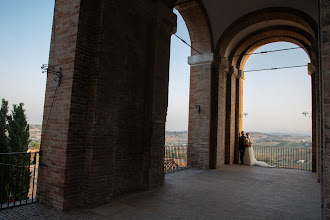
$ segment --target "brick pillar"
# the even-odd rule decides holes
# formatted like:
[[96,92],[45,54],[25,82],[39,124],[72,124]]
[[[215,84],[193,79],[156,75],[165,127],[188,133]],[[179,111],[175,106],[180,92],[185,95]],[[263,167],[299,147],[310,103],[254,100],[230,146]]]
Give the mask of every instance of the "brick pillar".
[[312,120],[312,172],[316,172],[317,170],[317,158],[316,139],[316,134],[317,136],[316,129],[316,96],[317,98],[316,82],[315,69],[311,63],[309,63],[308,66],[308,73],[311,77],[311,81],[312,87],[311,85],[312,91],[312,116],[311,114]]
[[147,103],[150,103],[148,114],[150,114],[150,119],[149,123],[146,123],[146,134],[147,142],[144,149],[142,173],[143,179],[142,189],[151,189],[160,187],[164,182],[164,157],[165,135],[165,127],[168,103],[169,64],[170,50],[170,43],[171,35],[176,32],[176,16],[173,12],[173,9],[168,7],[163,0],[159,0],[153,3],[152,12],[153,10],[153,27],[148,32],[153,36],[153,40],[150,42],[151,46],[150,57],[151,61],[149,68],[150,69],[148,94]]
[[115,196],[143,189],[149,189],[161,186],[164,180],[163,166],[165,135],[165,122],[167,109],[170,41],[171,34],[175,31],[176,17],[172,10],[163,0],[154,1],[136,0],[138,1],[118,0],[111,1],[77,0],[68,1],[57,0],[55,7],[54,25],[56,29],[52,34],[49,64],[53,65],[54,52],[53,48],[55,40],[55,69],[62,68],[63,77],[61,85],[57,90],[53,108],[48,120],[56,86],[52,75],[48,74],[45,101],[38,193],[41,202],[59,209],[68,209],[81,206],[93,207],[111,201]]
[[[72,80],[81,74],[75,68],[76,58],[76,51],[79,51],[78,42],[78,33],[79,13],[81,1],[77,0],[68,1],[62,0],[57,0],[55,6],[52,37],[50,48],[49,65],[53,65],[56,71],[62,68],[62,77],[60,86],[56,90],[57,82],[54,81],[54,75],[49,73],[47,77],[43,122],[41,146],[41,154],[38,181],[38,189],[39,201],[53,207],[61,209],[67,209],[73,206],[79,206],[81,203],[81,198],[83,166],[83,156],[80,147],[80,140],[79,136],[83,131],[85,123],[79,125],[82,129],[77,128],[76,133],[77,141],[73,144],[68,140],[74,136],[70,131],[70,125],[75,126],[80,117],[84,118],[86,100],[83,93],[81,97],[76,93],[75,89],[79,82]],[[78,108],[82,107],[81,114],[78,114]],[[54,100],[52,111],[51,108]]]
[[308,73],[311,77],[312,87],[312,170],[313,172],[317,172],[317,181],[320,182],[321,169],[320,150],[320,92],[319,77],[320,79],[318,68],[313,64],[314,63],[312,60],[313,63],[308,64]]
[[233,67],[231,67],[227,79],[227,88],[226,97],[227,95],[226,104],[226,127],[225,148],[225,163],[228,164],[233,164],[234,162],[235,142],[236,142],[235,138],[236,138],[235,130],[236,124],[235,120],[236,110],[236,81],[238,73],[237,69]]
[[239,164],[240,163],[239,154],[239,140],[241,130],[242,132],[243,116],[243,82],[245,78],[245,75],[243,71],[239,69],[238,73],[238,77],[236,80],[236,100],[235,123],[235,141],[236,139],[235,145],[234,158],[234,162],[235,164]]
[[188,137],[188,164],[193,167],[205,169],[209,168],[210,133],[211,121],[211,78],[213,57],[213,53],[208,54],[204,54],[192,56],[187,59],[191,67],[190,78],[190,93],[189,114]]
[[218,120],[217,141],[217,168],[219,168],[224,165],[225,161],[225,145],[226,123],[226,102],[227,84],[228,66],[225,62],[221,62],[219,65],[219,73],[218,104]]
[[320,78],[321,86],[321,104],[320,102],[321,110],[321,173],[321,190],[322,212],[322,219],[329,219],[330,217],[330,154],[330,91],[330,28],[330,6],[329,1],[319,1],[320,7],[320,29],[321,27],[320,35],[320,45],[321,53],[320,51],[321,67],[321,80]]

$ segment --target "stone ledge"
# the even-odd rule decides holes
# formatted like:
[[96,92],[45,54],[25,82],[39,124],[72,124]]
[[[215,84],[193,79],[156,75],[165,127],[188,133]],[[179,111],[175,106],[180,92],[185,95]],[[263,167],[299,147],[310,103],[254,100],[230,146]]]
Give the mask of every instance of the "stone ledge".
[[211,64],[214,60],[214,54],[212,53],[206,53],[208,54],[204,54],[196,55],[188,57],[188,64],[191,66],[203,65],[207,65]]

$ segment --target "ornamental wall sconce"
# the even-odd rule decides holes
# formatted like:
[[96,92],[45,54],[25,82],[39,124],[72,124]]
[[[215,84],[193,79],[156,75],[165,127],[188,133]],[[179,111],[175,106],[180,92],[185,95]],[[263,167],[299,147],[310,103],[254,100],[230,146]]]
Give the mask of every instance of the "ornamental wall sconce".
[[59,71],[55,71],[55,70],[54,66],[45,64],[43,64],[41,68],[42,69],[42,73],[47,73],[47,77],[49,73],[53,74],[55,76],[54,78],[54,82],[55,80],[58,84],[56,85],[59,87],[61,82],[62,74],[62,70],[63,69],[59,68]]
[[197,109],[198,114],[200,114],[201,110],[200,105],[195,105],[196,111]]

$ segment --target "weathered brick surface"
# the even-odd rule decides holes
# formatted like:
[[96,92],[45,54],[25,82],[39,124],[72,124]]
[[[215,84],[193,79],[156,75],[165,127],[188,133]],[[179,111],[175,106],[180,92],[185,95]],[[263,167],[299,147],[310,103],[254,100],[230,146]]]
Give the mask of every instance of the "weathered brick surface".
[[[211,29],[208,18],[206,12],[204,8],[202,8],[202,4],[199,4],[198,1],[191,1],[183,4],[179,4],[179,5],[175,7],[180,13],[184,20],[187,26],[189,33],[192,47],[198,51],[191,49],[191,54],[194,55],[198,54],[198,52],[202,54],[207,53],[211,53],[213,49],[213,41]],[[176,1],[179,3],[185,1]]]
[[324,119],[323,124],[323,137],[321,137],[321,141],[324,141],[321,151],[323,150],[323,161],[321,172],[322,195],[323,217],[325,219],[330,219],[330,164],[330,101],[330,40],[330,1],[323,1],[322,4],[322,44],[323,50],[321,54],[321,58],[323,66],[322,76],[323,82],[323,89],[324,93],[321,102],[324,108],[323,111],[323,115]]
[[[164,180],[163,168],[165,124],[168,94],[168,76],[170,35],[175,31],[176,15],[161,1],[94,1],[90,0],[80,1],[64,1],[58,0],[55,7],[54,28],[51,48],[53,48],[55,35],[55,67],[63,69],[63,80],[58,90],[46,133],[44,124],[39,192],[41,202],[60,209],[68,209],[79,206],[94,206],[108,202],[117,195],[142,189],[149,189],[161,186]],[[47,84],[44,121],[46,123],[55,88],[55,83],[49,74]],[[54,54],[51,49],[49,61],[51,65]]]
[[235,121],[236,111],[236,85],[237,71],[233,72],[235,70],[231,70],[231,71],[228,75],[227,79],[226,106],[226,127],[225,148],[225,163],[228,164],[233,164],[234,162],[234,157],[236,138],[236,128],[235,130],[236,125]]
[[[96,206],[110,201],[118,195],[139,190],[156,188],[163,184],[164,134],[168,93],[168,70],[170,36],[175,30],[175,16],[166,4],[174,5],[175,1],[155,0],[113,1],[75,0],[68,1],[57,0],[49,61],[57,69],[62,68],[63,76],[61,86],[57,88],[52,75],[48,74],[45,101],[42,146],[42,154],[38,194],[42,203],[62,209],[80,206]],[[276,9],[280,11],[263,10],[235,22],[223,36],[215,50],[215,56],[224,63],[219,65],[211,62],[206,64],[191,66],[188,143],[189,147],[188,161],[193,167],[204,168],[220,168],[225,162],[231,164],[237,161],[237,140],[240,129],[242,86],[234,71],[227,72],[230,65],[235,69],[243,65],[242,57],[223,59],[224,55],[233,55],[238,52],[243,54],[254,46],[260,46],[273,40],[294,39],[307,45],[317,42],[307,42],[314,37],[293,27],[279,30],[270,29],[257,35],[252,33],[236,45],[231,45],[231,40],[244,28],[265,20],[275,20],[281,18],[294,21],[303,26],[309,31],[316,31],[312,23],[295,10],[289,12]],[[325,211],[330,212],[326,202],[329,195],[328,177],[330,173],[328,166],[330,155],[328,151],[330,129],[329,72],[330,67],[329,24],[330,5],[323,1],[323,33],[324,47],[323,56],[324,96],[320,103],[325,110],[324,132],[320,129],[322,123],[313,125],[313,133],[319,133],[320,141],[325,140],[324,162],[320,166],[320,172],[324,168],[322,176]],[[214,52],[211,27],[205,10],[200,1],[190,1],[176,7],[184,18],[188,27],[193,47],[203,54]],[[314,156],[319,152],[317,146],[318,141],[313,134]],[[319,121],[321,116],[314,115],[313,121]],[[54,105],[48,119],[55,91]],[[195,105],[200,105],[201,111],[199,115]],[[287,38],[273,37],[276,33]],[[313,64],[317,64],[317,59],[313,57]],[[192,55],[199,53],[192,49]],[[314,108],[314,112],[323,110]],[[270,41],[262,40],[266,37]]]
[[[38,191],[40,196],[40,200],[46,204],[56,207],[64,207],[66,194],[66,174],[69,163],[66,155],[69,149],[68,145],[69,129],[72,91],[73,86],[74,70],[78,28],[80,0],[69,1],[57,0],[56,6],[51,46],[50,51],[49,64],[55,66],[55,70],[62,68],[63,75],[61,85],[57,90],[55,97],[54,96],[57,82],[53,81],[54,75],[48,73],[47,81],[44,112],[41,161],[40,162]],[[51,114],[49,115],[53,100],[55,99]],[[47,130],[46,132],[46,125],[48,121]]]
[[[190,90],[189,111],[188,140],[188,164],[194,167],[201,168],[209,168],[209,159],[210,131],[211,109],[211,64],[207,64],[203,65],[197,65],[191,67]],[[200,106],[200,114],[198,111],[198,106]]]
[[[211,141],[211,112],[212,104],[212,64],[210,63],[206,65],[194,66],[191,67],[190,80],[189,117],[188,134],[188,144],[189,148],[188,157],[188,162],[191,166],[201,168],[210,168],[210,154],[213,153],[210,148]],[[193,49],[191,51],[191,55],[212,53],[213,43],[212,36],[206,13],[201,4],[196,1],[191,1],[174,7],[179,11],[186,23],[190,36],[191,44],[197,51]],[[199,115],[196,109],[196,105],[200,105],[201,109],[201,113]],[[212,141],[216,143],[216,138]],[[178,3],[183,1],[177,1]]]
[[227,80],[229,69],[228,64],[222,63],[220,63],[218,69],[219,73],[218,102],[218,118],[217,123],[218,121],[217,136],[217,160],[216,164],[218,168],[222,167],[225,163],[225,153],[226,147],[225,143],[226,135],[226,108],[227,86]]

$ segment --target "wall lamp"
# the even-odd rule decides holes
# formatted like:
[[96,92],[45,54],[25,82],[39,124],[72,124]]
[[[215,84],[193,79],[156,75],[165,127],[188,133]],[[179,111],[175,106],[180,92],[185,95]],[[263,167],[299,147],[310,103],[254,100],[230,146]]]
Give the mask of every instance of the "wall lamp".
[[199,115],[201,111],[200,105],[195,105],[195,107],[198,112]]

